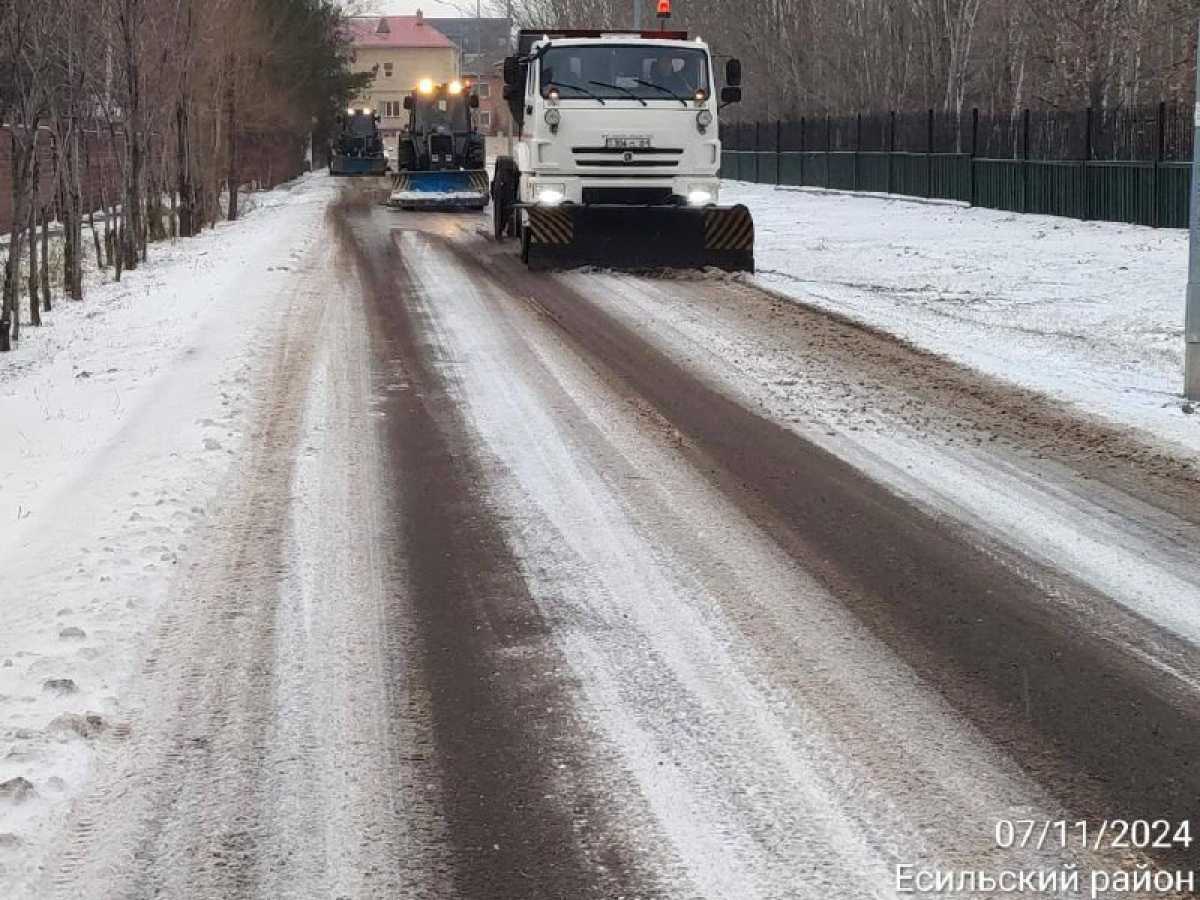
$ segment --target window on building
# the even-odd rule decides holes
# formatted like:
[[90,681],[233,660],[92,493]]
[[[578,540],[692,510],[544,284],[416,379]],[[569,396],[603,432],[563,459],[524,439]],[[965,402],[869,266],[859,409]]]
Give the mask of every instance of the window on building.
[[382,113],[384,117],[399,117],[403,115],[402,108],[402,103],[399,101],[384,101]]
[[392,77],[393,73],[393,62],[384,62],[384,73],[385,77]]
[[491,129],[491,111],[484,110],[479,112],[479,123],[480,129],[486,131]]
[[490,84],[486,81],[480,81],[476,87],[476,92],[481,99],[487,99],[490,95]]

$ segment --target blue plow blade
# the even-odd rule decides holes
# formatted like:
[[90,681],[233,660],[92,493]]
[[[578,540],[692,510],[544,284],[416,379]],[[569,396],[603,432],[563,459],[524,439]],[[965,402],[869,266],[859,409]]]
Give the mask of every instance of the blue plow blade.
[[488,203],[490,188],[487,172],[480,170],[444,170],[446,171],[402,172],[393,177],[393,192],[389,201],[391,205],[406,209],[431,208],[481,208]]

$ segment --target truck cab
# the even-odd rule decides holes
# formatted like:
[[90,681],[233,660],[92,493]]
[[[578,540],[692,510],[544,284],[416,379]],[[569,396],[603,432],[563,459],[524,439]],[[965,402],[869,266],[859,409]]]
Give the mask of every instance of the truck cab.
[[[680,32],[522,32],[527,53],[506,63],[506,93],[520,129],[514,155],[520,174],[519,200],[535,204],[545,199],[577,204],[711,205],[718,202],[721,149],[717,123],[720,100],[709,46]],[[726,72],[726,102],[740,99],[740,65],[733,59]]]
[[710,48],[678,31],[606,31],[557,29],[520,31],[516,54],[504,60],[505,98],[512,112],[517,135],[512,156],[498,157],[492,187],[495,238],[520,237],[523,258],[531,268],[591,265],[636,267],[714,267],[753,271],[753,219],[745,206],[719,206],[721,147],[717,120],[721,106],[741,100],[741,63],[731,58],[725,68],[725,87],[719,90]]

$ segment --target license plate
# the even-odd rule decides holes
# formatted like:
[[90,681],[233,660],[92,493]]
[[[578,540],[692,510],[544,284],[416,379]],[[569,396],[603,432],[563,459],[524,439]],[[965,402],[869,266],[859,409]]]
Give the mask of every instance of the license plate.
[[620,149],[628,149],[649,148],[651,145],[651,137],[643,135],[613,135],[605,137],[605,144],[607,148]]

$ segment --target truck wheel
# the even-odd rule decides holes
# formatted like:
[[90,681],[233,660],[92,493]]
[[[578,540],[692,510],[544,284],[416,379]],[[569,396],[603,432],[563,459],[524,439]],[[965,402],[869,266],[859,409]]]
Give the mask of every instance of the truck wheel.
[[517,197],[517,182],[518,174],[514,160],[510,157],[499,157],[496,162],[492,189],[494,236],[497,241],[502,241],[506,234],[513,235],[512,221],[515,217],[513,206]]
[[498,190],[492,201],[493,211],[493,216],[494,236],[496,241],[502,241],[505,235],[507,228],[507,216],[511,214],[507,209],[507,204]]

